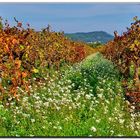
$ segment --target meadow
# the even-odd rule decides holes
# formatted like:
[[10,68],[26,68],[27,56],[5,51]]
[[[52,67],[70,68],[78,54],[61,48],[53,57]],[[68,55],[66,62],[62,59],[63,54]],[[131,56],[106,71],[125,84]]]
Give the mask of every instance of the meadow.
[[[1,56],[0,65],[1,74],[0,75],[1,79],[0,84],[0,93],[1,97],[0,104],[0,136],[29,137],[39,137],[43,136],[47,137],[51,136],[62,137],[70,136],[69,137],[77,136],[90,137],[114,137],[123,137],[140,136],[140,115],[139,111],[135,110],[135,106],[125,99],[125,89],[122,82],[125,80],[125,77],[117,65],[118,64],[107,58],[105,54],[108,54],[108,48],[104,51],[105,46],[93,48],[84,43],[72,41],[64,37],[63,33],[58,33],[50,30],[50,26],[39,33],[30,28],[23,29],[21,23],[17,21],[17,27],[9,27],[6,21],[5,27],[1,27],[0,34],[0,58]],[[128,87],[133,87],[133,79],[130,75],[127,84]]]

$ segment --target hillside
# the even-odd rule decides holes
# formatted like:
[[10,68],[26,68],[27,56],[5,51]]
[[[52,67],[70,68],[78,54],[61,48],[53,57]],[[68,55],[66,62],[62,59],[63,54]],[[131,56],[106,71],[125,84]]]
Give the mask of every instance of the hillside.
[[100,41],[102,43],[104,43],[108,42],[108,41],[113,39],[113,36],[103,31],[96,31],[92,32],[89,32],[85,33],[81,32],[75,33],[67,33],[64,35],[71,39],[75,41],[91,42]]

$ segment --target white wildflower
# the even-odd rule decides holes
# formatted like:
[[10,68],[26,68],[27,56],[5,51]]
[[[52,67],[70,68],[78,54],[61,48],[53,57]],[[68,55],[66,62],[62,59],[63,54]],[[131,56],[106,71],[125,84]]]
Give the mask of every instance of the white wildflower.
[[97,130],[93,125],[91,128],[91,131],[96,132]]
[[98,97],[101,98],[104,96],[102,94],[98,94]]
[[35,121],[35,119],[31,119],[31,122],[34,123]]
[[125,122],[123,121],[125,120],[121,119],[118,121],[122,124]]
[[86,100],[87,99],[91,99],[91,96],[87,94],[88,95],[85,95]]
[[110,131],[112,135],[113,133],[114,135],[114,131],[113,130]]

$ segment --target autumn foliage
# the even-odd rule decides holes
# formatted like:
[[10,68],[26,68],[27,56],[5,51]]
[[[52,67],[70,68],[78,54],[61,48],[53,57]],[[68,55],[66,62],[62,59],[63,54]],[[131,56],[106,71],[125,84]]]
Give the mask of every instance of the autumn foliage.
[[19,87],[29,93],[29,88],[28,88],[31,83],[29,82],[29,78],[31,78],[34,73],[38,73],[40,68],[44,69],[48,69],[53,68],[58,70],[63,64],[72,64],[80,61],[86,57],[88,55],[93,52],[93,49],[86,45],[86,44],[78,42],[74,42],[64,37],[64,33],[55,32],[51,30],[50,26],[43,30],[38,32],[33,29],[30,28],[29,23],[27,29],[22,28],[22,23],[21,23],[15,18],[14,18],[17,23],[17,26],[11,27],[9,25],[7,21],[5,21],[5,23],[2,28],[1,26],[0,33],[0,76],[1,80],[0,87],[1,98],[2,100],[4,96],[8,95],[16,97],[19,89],[17,88]]
[[138,91],[140,91],[140,82],[139,75],[140,57],[140,19],[139,21],[137,17],[134,17],[134,23],[131,23],[131,27],[126,29],[128,30],[125,32],[120,36],[115,31],[114,34],[115,36],[113,41],[108,42],[105,46],[103,53],[106,57],[116,64],[120,71],[124,76],[126,79],[127,80],[129,78],[130,74],[130,70],[133,65],[134,69],[133,67],[134,72],[133,77],[134,85],[133,90]]

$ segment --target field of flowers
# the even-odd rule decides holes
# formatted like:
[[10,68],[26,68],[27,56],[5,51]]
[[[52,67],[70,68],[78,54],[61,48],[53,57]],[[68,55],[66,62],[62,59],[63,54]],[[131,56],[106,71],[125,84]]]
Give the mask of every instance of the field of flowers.
[[[123,86],[124,77],[123,75],[112,61],[108,60],[102,55],[105,47],[101,46],[96,48],[93,48],[82,42],[75,42],[66,38],[63,32],[59,33],[51,30],[50,26],[38,32],[28,26],[27,30],[22,27],[22,23],[15,18],[18,26],[10,27],[6,20],[3,26],[2,21],[0,17],[0,136],[13,136],[17,137],[26,136],[30,137],[37,136],[70,136],[83,136],[87,137],[108,136],[140,136],[140,112],[137,111],[133,105],[126,100],[125,89]],[[126,85],[131,89],[133,86],[133,80],[130,76]]]
[[7,103],[8,108],[5,108],[2,101],[0,104],[0,136],[14,136],[18,137],[23,136],[31,136],[29,137],[38,136],[84,136],[88,137],[105,136],[140,136],[140,113],[135,111],[128,101],[125,100],[121,81],[123,78],[118,71],[111,62],[103,58],[103,57],[99,52],[88,57],[81,62],[77,63],[72,66],[68,65],[63,67],[58,71],[53,69],[48,72],[44,77],[45,81],[40,81],[36,83],[36,78],[33,78],[34,81],[32,85],[29,86],[31,93],[31,97],[24,91],[19,87],[23,97],[18,100],[14,100],[13,98],[9,98],[10,104]]

